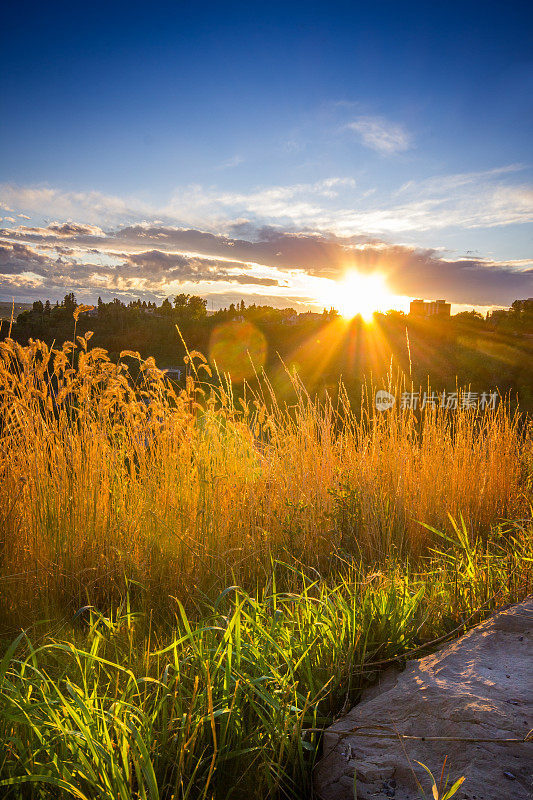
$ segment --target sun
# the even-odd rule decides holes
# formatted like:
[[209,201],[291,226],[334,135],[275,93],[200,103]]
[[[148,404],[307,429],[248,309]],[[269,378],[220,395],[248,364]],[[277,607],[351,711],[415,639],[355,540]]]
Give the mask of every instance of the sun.
[[378,273],[374,273],[367,275],[353,271],[347,274],[343,281],[335,283],[332,288],[330,304],[344,317],[349,318],[359,315],[369,321],[375,311],[386,311],[395,306],[396,299],[387,288],[384,276]]

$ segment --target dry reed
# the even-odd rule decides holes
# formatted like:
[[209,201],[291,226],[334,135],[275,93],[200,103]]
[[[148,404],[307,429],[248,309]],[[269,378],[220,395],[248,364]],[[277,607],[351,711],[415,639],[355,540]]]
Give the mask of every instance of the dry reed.
[[373,412],[370,391],[359,409],[352,409],[342,388],[336,403],[312,400],[294,377],[294,405],[280,409],[265,377],[261,389],[235,401],[229,384],[210,379],[210,371],[201,354],[191,353],[191,373],[185,389],[175,389],[151,360],[126,351],[116,365],[102,349],[88,347],[88,335],[55,350],[38,341],[23,347],[8,339],[0,345],[0,566],[3,612],[28,614],[44,604],[51,610],[88,601],[105,604],[121,595],[125,580],[139,580],[154,607],[174,596],[188,602],[236,582],[249,587],[270,573],[271,558],[294,559],[324,574],[349,556],[377,561],[392,557],[415,558],[436,542],[425,524],[443,530],[449,529],[449,515],[463,518],[471,537],[485,536],[500,520],[525,516],[530,492],[532,439],[517,415],[511,416],[503,402],[496,410],[442,410]]

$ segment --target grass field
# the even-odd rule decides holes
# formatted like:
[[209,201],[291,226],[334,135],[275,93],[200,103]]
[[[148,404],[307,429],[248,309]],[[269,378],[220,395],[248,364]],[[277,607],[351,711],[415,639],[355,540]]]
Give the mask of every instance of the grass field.
[[54,352],[38,341],[25,348],[8,340],[0,345],[1,462],[0,599],[3,657],[0,663],[0,775],[8,797],[55,798],[294,798],[308,796],[321,735],[315,731],[352,703],[382,667],[438,638],[459,633],[501,605],[523,598],[532,587],[533,434],[530,422],[501,403],[495,410],[373,411],[371,386],[355,410],[341,389],[337,403],[314,401],[293,376],[294,404],[280,408],[264,376],[251,389],[234,396],[229,382],[211,373],[200,354],[191,353],[188,387],[180,391],[165,381],[152,360],[124,353],[118,366],[81,338]]

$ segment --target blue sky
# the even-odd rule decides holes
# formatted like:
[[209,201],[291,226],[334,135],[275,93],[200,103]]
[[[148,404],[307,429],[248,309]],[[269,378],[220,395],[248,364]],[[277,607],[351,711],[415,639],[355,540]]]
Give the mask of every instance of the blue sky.
[[[507,305],[513,291],[533,295],[531,228],[533,213],[531,150],[533,70],[530,3],[290,3],[278,4],[140,3],[51,4],[12,4],[3,11],[0,82],[2,117],[0,135],[0,293],[2,297],[60,296],[68,288],[91,300],[95,293],[164,296],[180,286],[212,296],[216,306],[230,297],[262,293],[280,302],[320,304],[322,289],[310,279],[339,279],[348,264],[362,270],[384,269],[393,293],[408,296],[444,291],[456,305]],[[278,250],[256,247],[248,260],[236,259],[229,273],[220,260],[225,238],[257,244],[268,241],[289,242],[292,258],[276,262]],[[173,237],[157,228],[198,230],[223,238],[203,251],[180,250]],[[131,258],[150,252],[164,253],[166,269],[131,270]],[[309,261],[308,244],[323,238],[330,262]],[[95,228],[91,231],[57,234],[47,226],[67,222]],[[143,236],[125,236],[124,229],[144,225]],[[248,283],[245,275],[279,285]],[[291,246],[298,236],[302,253]]]

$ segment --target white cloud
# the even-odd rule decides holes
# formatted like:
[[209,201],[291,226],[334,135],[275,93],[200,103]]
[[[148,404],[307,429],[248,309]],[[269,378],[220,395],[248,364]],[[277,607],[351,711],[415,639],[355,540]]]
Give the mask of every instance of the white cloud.
[[218,169],[228,169],[236,167],[243,163],[245,159],[239,155],[235,155],[227,159],[221,163],[218,167]]
[[309,184],[297,184],[281,186],[257,187],[248,192],[222,192],[218,189],[194,185],[181,188],[175,193],[162,211],[168,218],[184,222],[217,228],[233,222],[236,218],[249,216],[267,221],[277,220],[281,222],[300,224],[311,224],[323,213],[324,201],[335,200],[344,190],[355,188],[355,182],[352,178],[332,177]]
[[95,191],[70,192],[51,187],[16,186],[9,184],[0,185],[0,198],[10,205],[41,218],[70,219],[81,219],[86,223],[112,226],[118,224],[142,220],[171,222],[189,225],[200,225],[205,229],[217,230],[234,222],[236,217],[250,215],[267,220],[277,219],[297,224],[304,220],[310,222],[322,212],[321,199],[325,201],[337,198],[342,191],[355,186],[354,180],[350,178],[332,177],[310,184],[258,187],[248,192],[222,191],[216,187],[206,187],[194,184],[178,188],[167,203],[156,206],[134,197],[124,198],[106,195]]
[[156,206],[134,197],[124,198],[94,192],[64,192],[56,188],[0,185],[0,200],[41,220],[82,220],[84,224],[105,228],[145,222],[149,225],[175,225],[219,233],[232,233],[237,221],[247,221],[253,226],[269,225],[327,231],[346,236],[396,235],[403,232],[422,232],[452,227],[465,229],[486,228],[526,223],[533,220],[533,188],[511,176],[525,167],[516,164],[483,171],[442,175],[419,181],[410,181],[388,195],[360,190],[352,178],[335,176],[309,183],[255,187],[248,191],[224,191],[214,186],[194,185],[179,187],[168,201]]
[[352,122],[346,125],[346,129],[356,132],[364,145],[384,155],[390,155],[410,149],[412,143],[412,137],[403,125],[391,122],[382,117],[372,116],[360,116]]
[[137,218],[141,214],[153,214],[155,210],[136,198],[123,198],[106,195],[96,191],[86,191],[72,192],[46,186],[21,186],[3,183],[0,187],[0,205],[7,210],[8,205],[20,209],[26,214],[63,219],[82,218],[84,222],[100,224],[115,224],[131,217]]
[[392,196],[399,196],[410,191],[422,192],[426,194],[444,194],[472,184],[478,185],[482,182],[505,175],[521,171],[525,169],[525,165],[516,163],[486,170],[474,171],[462,173],[454,173],[446,175],[433,176],[423,180],[411,180],[401,186]]

